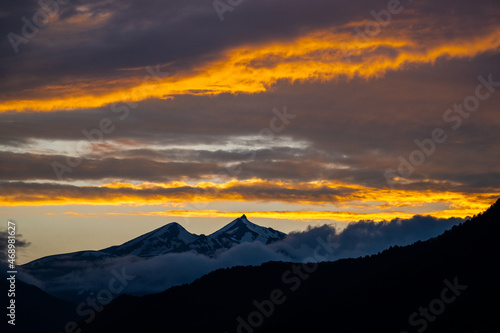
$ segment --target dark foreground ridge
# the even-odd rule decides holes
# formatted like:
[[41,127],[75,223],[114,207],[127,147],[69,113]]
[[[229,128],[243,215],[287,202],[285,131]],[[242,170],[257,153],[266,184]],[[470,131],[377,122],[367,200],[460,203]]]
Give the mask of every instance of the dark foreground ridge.
[[[233,247],[243,243],[258,241],[264,244],[270,244],[285,238],[286,234],[270,228],[260,226],[251,222],[243,215],[225,226],[209,235],[198,235],[190,233],[179,224],[174,222],[163,226],[133,239],[123,244],[96,251],[81,251],[48,256],[32,261],[21,266],[23,271],[41,282],[45,291],[58,298],[79,304],[82,300],[82,294],[89,293],[96,293],[102,288],[89,283],[85,286],[71,282],[80,277],[85,276],[89,270],[99,271],[102,267],[109,267],[108,272],[114,269],[113,264],[123,257],[152,258],[174,253],[194,253],[209,257],[214,257]],[[164,289],[156,289],[160,291]]]
[[277,262],[270,262],[257,267],[237,267],[215,271],[188,285],[171,288],[162,293],[141,297],[121,296],[114,300],[88,324],[81,322],[79,326],[86,333],[135,332],[154,332],[160,330],[167,332],[235,332],[242,333],[265,332],[408,332],[500,332],[498,318],[500,293],[498,264],[500,256],[500,200],[487,211],[433,239],[403,247],[393,247],[376,255],[308,265]]
[[[7,328],[0,332],[30,333],[39,332],[48,333],[51,329],[64,326],[69,320],[77,320],[78,317],[75,311],[76,304],[56,298],[37,287],[26,283],[19,279],[15,279],[15,326],[7,324],[8,317],[4,313],[8,313],[6,308],[8,304],[5,301],[6,297],[4,297],[2,319],[2,326]],[[3,293],[7,294],[9,287],[8,275],[4,274],[8,270],[2,268],[0,287]]]

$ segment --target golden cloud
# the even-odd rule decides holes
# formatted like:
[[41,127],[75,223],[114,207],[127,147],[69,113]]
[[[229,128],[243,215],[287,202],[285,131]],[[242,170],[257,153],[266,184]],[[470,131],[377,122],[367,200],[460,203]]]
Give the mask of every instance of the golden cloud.
[[[176,203],[189,209],[155,213],[160,214],[183,216],[204,216],[208,217],[221,216],[228,217],[230,213],[205,210],[209,203],[218,201],[268,203],[279,202],[315,208],[306,211],[286,212],[254,212],[256,217],[295,219],[329,219],[341,221],[350,221],[361,219],[383,220],[398,217],[407,217],[417,214],[429,214],[442,218],[471,216],[488,208],[494,199],[500,197],[500,193],[468,193],[432,190],[426,191],[381,189],[332,181],[294,182],[280,182],[257,179],[246,181],[234,180],[219,184],[206,182],[190,185],[183,182],[161,183],[145,183],[137,185],[126,183],[112,183],[100,186],[47,186],[43,183],[28,190],[25,182],[18,190],[14,187],[0,192],[0,198],[5,206],[95,205],[128,206],[162,205],[167,203]],[[337,208],[333,211],[317,210],[328,206]]]
[[314,32],[288,42],[274,42],[262,45],[248,45],[224,51],[219,55],[218,60],[200,65],[193,70],[176,74],[169,77],[148,77],[144,80],[145,72],[141,72],[136,69],[130,71],[134,76],[89,84],[83,80],[73,79],[71,84],[54,87],[47,87],[22,93],[30,97],[7,100],[0,104],[0,112],[12,110],[21,111],[25,110],[46,111],[99,107],[122,101],[138,101],[150,98],[170,98],[176,95],[215,95],[223,93],[259,93],[267,91],[279,80],[300,81],[326,81],[342,78],[350,79],[356,76],[366,79],[383,76],[387,71],[404,69],[408,64],[418,64],[431,63],[442,57],[459,58],[473,57],[485,52],[498,52],[500,45],[500,28],[496,28],[486,35],[464,39],[447,39],[430,43],[418,42],[403,34],[404,32],[395,33],[389,38],[376,37],[365,40],[354,40],[351,34],[329,30]]

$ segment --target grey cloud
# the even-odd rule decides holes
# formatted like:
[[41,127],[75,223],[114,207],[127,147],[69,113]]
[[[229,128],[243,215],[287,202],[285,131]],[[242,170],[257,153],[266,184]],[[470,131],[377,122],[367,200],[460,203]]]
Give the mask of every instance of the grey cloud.
[[[240,45],[256,44],[271,40],[292,38],[304,31],[328,28],[340,30],[346,22],[372,19],[370,10],[380,10],[387,7],[387,1],[380,0],[355,2],[319,0],[299,0],[292,3],[284,0],[262,1],[245,1],[232,12],[227,13],[224,22],[220,22],[211,1],[180,0],[167,2],[159,0],[97,1],[84,1],[76,0],[60,6],[61,19],[70,19],[78,13],[76,7],[87,7],[92,17],[104,13],[112,15],[104,24],[86,27],[83,31],[74,31],[72,26],[64,31],[51,29],[51,22],[34,39],[22,47],[21,56],[15,55],[7,38],[2,39],[0,58],[0,73],[6,73],[1,86],[4,96],[23,90],[47,84],[55,85],[69,78],[127,78],[127,74],[119,69],[128,68],[142,68],[160,63],[169,65],[168,71],[174,72],[191,68],[197,63],[216,58],[219,51]],[[437,3],[429,1],[407,5],[411,10],[393,18],[392,24],[386,29],[386,33],[396,33],[410,24],[414,38],[432,40],[438,30],[441,36],[452,37],[483,34],[497,18],[498,4],[493,0],[473,3],[465,1],[459,2],[449,0]],[[5,8],[0,34],[5,36],[10,32],[20,33],[22,16],[31,17],[38,9],[35,2],[20,1]],[[355,34],[351,28],[343,28],[348,32]]]
[[104,150],[95,154],[99,159],[105,156],[110,157],[129,159],[136,158],[142,158],[153,159],[159,161],[218,163],[224,163],[247,162],[253,160],[260,163],[265,162],[299,160],[303,161],[306,159],[311,162],[329,161],[327,154],[319,152],[309,147],[301,148],[277,147],[258,149],[252,149],[252,142],[248,141],[246,144],[250,147],[243,149],[235,149],[227,148],[227,150],[219,149],[213,151],[182,148],[164,149],[152,150],[154,149],[134,149],[112,152]]
[[383,250],[391,246],[402,246],[410,244],[420,240],[425,240],[440,234],[463,221],[463,219],[459,218],[440,219],[430,216],[423,216],[417,215],[410,219],[396,219],[379,223],[371,221],[362,221],[350,224],[333,240],[338,246],[332,256],[335,258],[348,257],[355,257],[374,254]]
[[[57,167],[54,169],[62,168],[60,174],[62,179],[71,180],[88,180],[111,179],[155,181],[170,180],[174,180],[186,177],[199,178],[216,173],[220,166],[213,163],[158,162],[153,160],[145,159],[125,159],[105,158],[101,160],[87,159],[82,159],[80,164],[76,167],[70,168],[65,156],[51,155],[39,155],[4,153],[0,153],[3,158],[0,164],[1,175],[0,179],[21,180],[39,179],[48,180],[57,180],[58,176],[54,170],[53,163],[57,162],[66,167]],[[77,160],[74,157],[72,161]]]
[[151,188],[143,189],[121,188],[111,188],[92,186],[81,187],[70,185],[61,185],[52,183],[2,182],[0,186],[0,195],[8,200],[26,200],[35,202],[39,200],[54,200],[58,198],[73,199],[94,199],[113,198],[126,196],[131,197],[139,197],[145,199],[162,197],[166,200],[177,200],[181,199],[186,200],[194,199],[200,195],[213,199],[229,197],[240,197],[245,200],[260,201],[278,201],[289,202],[293,201],[314,202],[337,202],[344,196],[357,191],[350,188],[341,187],[333,189],[326,186],[308,190],[294,189],[290,188],[284,189],[278,186],[253,184],[232,186],[221,189],[209,187],[202,189],[192,186],[183,186],[172,188]]
[[[5,231],[0,231],[0,264],[6,263],[9,258],[8,256],[9,234],[9,230],[3,230]],[[22,234],[15,234],[15,243],[14,243],[16,251],[18,251],[22,250],[22,248],[28,247],[31,243],[27,241],[22,238]]]
[[[0,142],[18,148],[29,145],[31,139],[60,140],[86,140],[81,131],[97,128],[100,120],[107,117],[113,120],[117,130],[105,136],[105,140],[126,141],[136,144],[172,144],[184,146],[186,150],[197,144],[209,144],[217,148],[217,152],[171,150],[154,152],[125,150],[108,156],[96,146],[94,156],[84,156],[85,160],[69,177],[73,179],[100,179],[108,177],[155,180],[176,179],[190,170],[193,178],[213,172],[224,172],[224,163],[231,162],[241,163],[242,172],[237,176],[241,179],[256,177],[268,179],[284,179],[307,180],[321,178],[353,182],[378,188],[387,186],[383,171],[399,168],[398,156],[408,157],[417,147],[413,140],[429,138],[434,128],[443,127],[449,136],[411,177],[412,184],[395,184],[404,189],[438,189],[444,186],[423,182],[429,178],[456,184],[455,191],[480,192],[484,186],[498,189],[499,179],[498,159],[500,135],[497,108],[500,95],[496,92],[455,131],[443,119],[443,112],[473,93],[478,83],[477,76],[492,73],[494,81],[500,81],[498,66],[499,56],[490,54],[467,60],[440,61],[433,65],[423,65],[400,72],[390,72],[385,77],[369,82],[359,79],[337,82],[292,84],[281,80],[270,93],[251,95],[241,94],[237,96],[226,94],[214,97],[180,96],[171,101],[155,100],[144,101],[123,120],[108,107],[68,112],[28,113],[0,113]],[[235,151],[228,146],[232,138],[243,135],[257,137],[260,130],[269,126],[273,107],[281,107],[286,104],[289,112],[298,116],[277,137],[286,136],[296,142],[307,142],[307,147],[286,151],[285,147],[271,147],[276,144],[271,140],[269,149],[261,149],[256,141],[248,140],[248,151]],[[1,161],[3,179],[56,179],[49,164],[55,160],[64,163],[65,156],[3,155]],[[324,163],[339,163],[349,169],[326,169]],[[179,158],[183,163],[164,164],[164,159]],[[250,151],[257,153],[254,162],[244,159]],[[151,173],[139,172],[144,167],[151,167]],[[130,165],[117,165],[126,160]]]
[[[341,232],[330,226],[326,225],[309,229],[303,232],[290,233],[284,240],[268,245],[257,242],[240,244],[212,258],[193,253],[168,254],[148,259],[142,259],[135,257],[127,257],[108,259],[98,266],[91,264],[87,267],[81,267],[70,274],[50,281],[41,281],[41,286],[49,292],[58,292],[69,289],[84,290],[88,293],[106,287],[112,276],[112,270],[122,271],[124,268],[127,274],[134,277],[125,291],[130,294],[143,294],[159,292],[172,286],[189,283],[215,269],[244,265],[257,265],[270,261],[286,261],[297,262],[326,261],[375,254],[391,246],[403,246],[438,235],[464,220],[455,218],[439,219],[429,216],[414,216],[413,218],[402,220],[398,219],[379,223],[364,221],[351,224]],[[70,267],[73,263],[67,263]]]
[[58,180],[58,172],[63,180],[98,180],[103,179],[157,181],[167,181],[183,179],[189,179],[194,180],[217,175],[226,178],[237,177],[242,180],[256,177],[268,180],[280,180],[303,181],[313,180],[322,176],[327,179],[331,172],[325,156],[318,156],[319,152],[311,153],[305,150],[281,148],[250,151],[219,151],[213,152],[180,150],[157,152],[151,150],[124,152],[118,157],[109,156],[96,158],[92,156],[83,158],[77,166],[71,164],[77,159],[73,156],[69,161],[65,156],[57,155],[15,154],[17,153],[0,152],[0,179],[7,180]]

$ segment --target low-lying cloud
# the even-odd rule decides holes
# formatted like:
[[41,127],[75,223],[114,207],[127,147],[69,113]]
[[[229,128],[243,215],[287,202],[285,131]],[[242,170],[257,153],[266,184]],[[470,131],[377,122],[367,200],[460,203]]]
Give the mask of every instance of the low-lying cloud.
[[404,246],[420,240],[425,240],[440,234],[463,220],[458,218],[440,219],[429,216],[417,216],[410,219],[396,219],[384,222],[362,221],[350,224],[340,232],[328,225],[310,228],[302,232],[292,232],[284,240],[268,245],[259,242],[243,243],[223,252],[212,258],[191,252],[167,254],[147,259],[130,256],[107,259],[103,261],[83,263],[65,262],[62,267],[80,267],[63,276],[58,276],[46,281],[39,281],[39,285],[48,292],[78,301],[85,299],[88,295],[108,286],[109,282],[114,276],[113,271],[124,272],[133,278],[124,291],[129,294],[140,295],[160,292],[172,286],[188,283],[216,269],[244,265],[258,265],[270,261],[287,261],[294,262],[317,261],[331,261],[343,258],[354,258],[379,252],[391,246]]

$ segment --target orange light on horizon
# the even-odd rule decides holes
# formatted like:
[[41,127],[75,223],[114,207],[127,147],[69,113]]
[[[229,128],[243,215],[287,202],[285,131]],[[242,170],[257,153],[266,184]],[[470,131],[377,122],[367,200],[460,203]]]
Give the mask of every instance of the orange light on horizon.
[[[218,216],[223,213],[204,210],[212,202],[251,202],[263,204],[282,203],[311,208],[303,212],[259,212],[260,217],[278,218],[283,215],[303,219],[307,216],[311,219],[332,219],[345,221],[365,218],[375,220],[411,216],[417,214],[430,214],[437,217],[464,217],[471,216],[485,210],[492,204],[493,198],[500,198],[500,192],[484,193],[466,193],[441,190],[426,191],[381,189],[333,181],[290,182],[255,179],[240,181],[234,179],[225,183],[218,184],[206,182],[190,185],[183,182],[134,184],[126,183],[111,183],[99,186],[65,187],[61,189],[52,188],[44,190],[16,192],[11,190],[0,196],[4,206],[50,206],[83,205],[131,206],[135,207],[170,204],[191,209],[170,211],[169,213],[190,215]],[[334,211],[320,209],[323,207],[335,207]],[[336,190],[329,194],[329,189]]]

